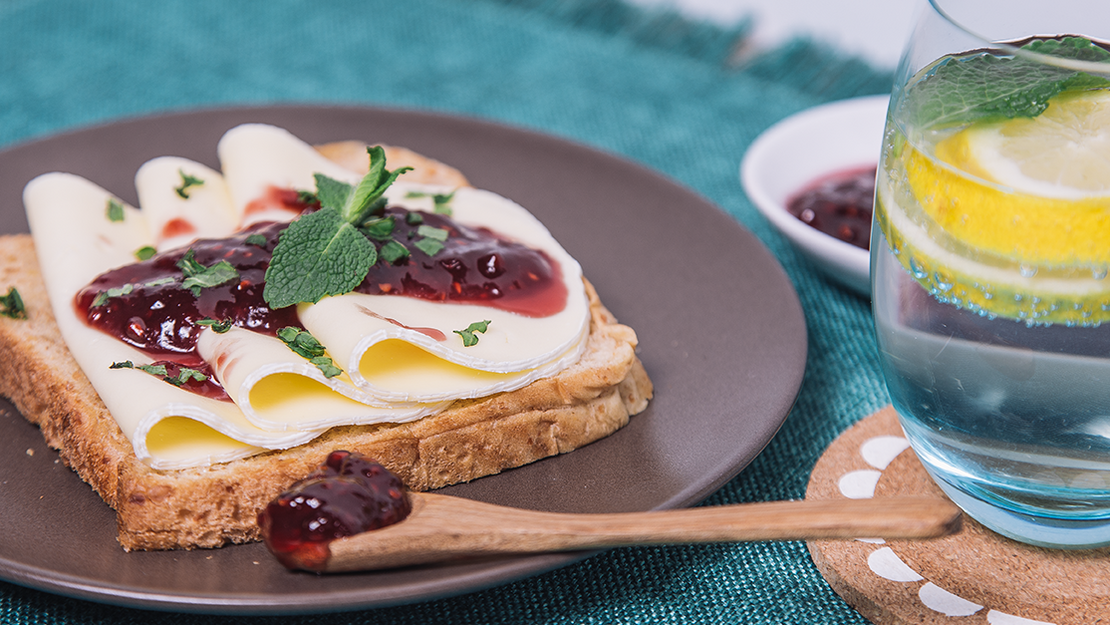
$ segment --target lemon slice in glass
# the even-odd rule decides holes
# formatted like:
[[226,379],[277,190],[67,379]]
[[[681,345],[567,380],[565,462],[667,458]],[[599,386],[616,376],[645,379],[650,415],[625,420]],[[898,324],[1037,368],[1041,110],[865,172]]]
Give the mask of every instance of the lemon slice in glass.
[[1040,116],[973,125],[940,142],[936,148],[937,163],[912,150],[905,165],[913,193],[926,213],[952,237],[973,248],[1032,266],[1104,266],[1110,263],[1110,91],[1102,90],[1055,98]]
[[974,124],[937,143],[934,160],[908,144],[892,167],[904,169],[906,189],[922,212],[902,210],[894,199],[900,180],[879,185],[879,223],[903,265],[939,299],[991,316],[1006,316],[1037,323],[1097,324],[1110,319],[1110,279],[1105,279],[1110,260],[1110,91],[1103,90],[1058,96],[1039,117]]

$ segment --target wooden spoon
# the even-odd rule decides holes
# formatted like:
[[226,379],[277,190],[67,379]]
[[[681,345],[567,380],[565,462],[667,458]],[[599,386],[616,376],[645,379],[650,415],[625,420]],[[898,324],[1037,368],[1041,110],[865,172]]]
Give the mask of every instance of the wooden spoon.
[[773,540],[878,538],[915,539],[942,537],[960,529],[961,513],[949,500],[919,497],[899,497],[859,500],[785,501],[632,513],[581,514],[540,512],[499,506],[445,495],[411,493],[412,513],[398,524],[330,541],[325,552],[300,567],[320,572],[335,572],[383,569],[469,557],[592,549],[636,545]]

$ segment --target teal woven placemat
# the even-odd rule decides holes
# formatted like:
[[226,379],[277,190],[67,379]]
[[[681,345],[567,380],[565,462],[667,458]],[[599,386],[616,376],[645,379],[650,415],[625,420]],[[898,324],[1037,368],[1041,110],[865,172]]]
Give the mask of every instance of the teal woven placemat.
[[[777,120],[823,101],[889,91],[890,76],[818,46],[799,41],[738,66],[731,58],[746,26],[725,30],[628,7],[615,0],[520,0],[292,1],[164,0],[153,4],[117,0],[0,0],[0,147],[82,125],[153,112],[227,104],[293,102],[383,105],[462,113],[552,133],[624,155],[663,172],[712,200],[754,232],[777,256],[798,289],[809,327],[809,360],[800,399],[780,432],[754,463],[706,502],[716,504],[802,497],[810,469],[826,446],[844,429],[887,403],[877,364],[868,303],[829,284],[759,216],[738,185],[738,164],[750,141]],[[352,613],[276,618],[223,617],[153,613],[63,598],[0,582],[0,622],[17,624],[92,623],[271,623],[861,623],[865,621],[832,592],[811,562],[802,542],[622,549],[601,554],[572,566],[483,592],[425,603]]]

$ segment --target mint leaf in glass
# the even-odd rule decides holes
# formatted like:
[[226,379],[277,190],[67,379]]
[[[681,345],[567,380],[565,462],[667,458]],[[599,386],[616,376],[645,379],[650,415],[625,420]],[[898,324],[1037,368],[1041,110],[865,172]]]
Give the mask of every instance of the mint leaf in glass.
[[[987,121],[1021,117],[1030,118],[1038,116],[1047,108],[1050,99],[1062,93],[1110,87],[1110,79],[1074,69],[1044,64],[1019,55],[1001,57],[986,50],[967,55],[949,57],[939,60],[922,79],[907,88],[904,106],[909,118],[922,130],[957,126],[976,121]],[[1022,46],[1023,50],[1065,59],[1098,62],[1110,62],[1110,52],[1079,36],[1057,39],[1035,40]]]

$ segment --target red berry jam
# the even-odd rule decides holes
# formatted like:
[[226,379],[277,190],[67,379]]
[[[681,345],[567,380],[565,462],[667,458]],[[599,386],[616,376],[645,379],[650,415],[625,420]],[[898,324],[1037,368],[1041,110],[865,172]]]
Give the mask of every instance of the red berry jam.
[[[392,207],[385,210],[383,217],[394,221],[393,238],[411,251],[409,255],[391,263],[379,259],[357,291],[370,294],[397,294],[429,300],[481,304],[532,317],[550,316],[565,308],[567,291],[558,265],[542,252],[505,239],[488,229],[468,227],[457,223],[445,215],[411,211],[401,208]],[[421,227],[447,231],[443,249],[430,256],[413,244],[422,238]]]
[[[226,239],[200,239],[188,246],[160,253],[147,260],[116,268],[100,275],[76,295],[75,302],[79,315],[84,316],[89,324],[149,354],[195,367],[202,362],[195,353],[196,339],[205,327],[196,323],[202,320],[231,321],[233,325],[272,335],[285,326],[300,327],[294,306],[272,311],[263,300],[264,276],[279,234],[286,224],[267,223],[257,225]],[[198,263],[208,267],[225,260],[236,269],[239,278],[217,286],[201,288],[198,295],[182,286],[183,272],[177,265],[190,249]]]
[[787,207],[790,213],[814,228],[865,250],[869,248],[869,243],[875,187],[876,168],[862,168],[835,173],[815,181],[789,200]]
[[[114,269],[99,276],[76,295],[74,306],[89,325],[122,340],[157,359],[200,370],[204,363],[196,353],[196,340],[207,323],[224,323],[271,335],[286,326],[301,327],[294,306],[273,310],[263,300],[265,274],[282,231],[288,223],[258,223],[226,239],[199,239],[188,246],[159,253],[147,260]],[[393,207],[382,209],[374,218],[390,222],[391,229],[366,230],[367,236],[383,250],[387,242],[408,252],[393,258],[383,252],[356,292],[398,295],[437,301],[483,304],[527,316],[544,317],[564,309],[568,293],[558,265],[542,252],[503,238],[488,229],[463,226],[444,215]],[[207,268],[226,260],[238,276],[215,286],[185,288],[181,265],[190,253],[192,260]],[[292,190],[274,199],[290,210],[317,210],[319,205],[303,203]],[[206,388],[203,394],[227,396]],[[219,386],[213,377],[209,384]]]
[[257,517],[266,546],[289,569],[322,570],[328,556],[328,541],[398,523],[409,515],[411,506],[402,482],[381,465],[359,454],[343,451],[333,451],[327,458],[324,464],[272,501]]

